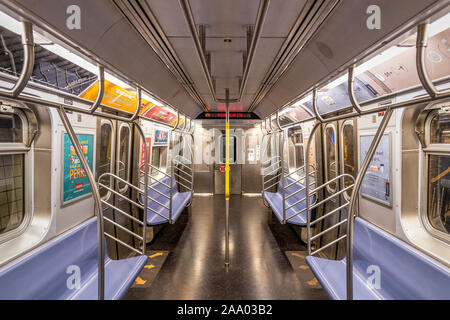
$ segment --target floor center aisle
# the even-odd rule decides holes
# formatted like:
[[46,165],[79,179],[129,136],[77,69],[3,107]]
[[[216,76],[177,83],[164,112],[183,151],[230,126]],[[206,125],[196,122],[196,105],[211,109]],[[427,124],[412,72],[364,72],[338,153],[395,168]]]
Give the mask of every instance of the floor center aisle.
[[279,247],[268,225],[269,211],[262,203],[261,197],[232,196],[230,200],[230,265],[227,271],[224,265],[225,235],[224,227],[225,221],[225,201],[223,196],[195,196],[190,211],[189,221],[175,249],[169,256],[149,288],[132,288],[127,295],[126,299],[286,299],[308,299],[305,291],[295,274],[288,260]]

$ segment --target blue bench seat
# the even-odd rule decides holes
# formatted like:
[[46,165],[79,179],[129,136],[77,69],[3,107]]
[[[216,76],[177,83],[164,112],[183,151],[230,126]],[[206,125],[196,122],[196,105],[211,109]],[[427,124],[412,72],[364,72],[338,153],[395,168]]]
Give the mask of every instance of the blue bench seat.
[[[416,249],[379,228],[360,218],[356,218],[354,222],[353,267],[353,298],[360,300],[389,299],[401,299],[405,300],[414,299],[450,299],[450,269]],[[346,258],[338,261],[309,256],[305,259],[316,277],[328,294],[333,299],[346,299]],[[374,274],[373,267],[369,266],[374,266],[379,269],[380,279],[379,288],[375,288],[373,278]]]
[[[152,198],[147,201],[148,208],[154,209],[153,210],[147,209],[147,225],[157,225],[167,223],[169,218],[169,210],[157,203],[156,201],[170,208],[170,199],[166,198],[170,196],[170,189],[165,185],[170,185],[170,177],[166,177],[160,181],[162,182],[156,182],[150,185],[152,188],[149,187],[147,192],[148,196]],[[176,222],[183,210],[192,198],[192,192],[179,192],[177,186],[175,179],[173,180],[172,203],[172,224]],[[167,196],[166,197],[152,189],[155,189]],[[154,210],[165,216],[163,217],[153,211]],[[142,202],[144,197],[141,194],[141,200]]]
[[[97,218],[93,217],[6,265],[0,269],[0,299],[7,300],[94,300],[98,298],[98,251],[97,228]],[[105,253],[105,299],[112,300],[121,299],[126,293],[146,263],[148,258],[144,255],[120,260],[112,260]],[[80,288],[73,288],[73,280],[75,273],[74,268],[78,267],[80,271]]]
[[[286,198],[291,194],[301,189],[303,189],[296,194],[292,196],[286,200],[286,208],[295,203],[299,201],[299,203],[292,207],[286,210],[286,219],[290,216],[303,209],[306,207],[306,200],[300,201],[301,199],[305,198],[306,194],[306,190],[303,185],[297,182],[285,189],[285,194]],[[263,195],[265,199],[271,208],[273,212],[280,222],[283,223],[283,202],[282,183],[281,178],[276,193],[264,191]],[[307,226],[307,210],[304,211],[290,219],[286,220],[287,223],[303,226]],[[294,182],[294,180],[288,177],[289,178],[285,178],[285,184],[286,186]],[[312,196],[310,198],[311,203],[314,203],[316,197]]]

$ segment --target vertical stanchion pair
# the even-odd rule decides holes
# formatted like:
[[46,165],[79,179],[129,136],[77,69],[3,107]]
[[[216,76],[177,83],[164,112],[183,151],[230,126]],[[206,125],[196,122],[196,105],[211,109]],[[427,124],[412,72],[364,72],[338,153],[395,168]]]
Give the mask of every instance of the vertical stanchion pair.
[[227,88],[225,89],[226,101],[226,131],[225,162],[225,201],[226,205],[225,228],[225,266],[228,267],[229,265],[229,202],[230,194],[229,187],[230,189],[229,182],[230,167],[229,164],[229,101],[229,89]]

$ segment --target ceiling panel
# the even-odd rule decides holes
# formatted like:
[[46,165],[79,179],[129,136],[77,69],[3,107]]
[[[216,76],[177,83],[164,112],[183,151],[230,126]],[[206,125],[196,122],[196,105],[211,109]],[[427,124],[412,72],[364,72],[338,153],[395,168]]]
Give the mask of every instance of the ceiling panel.
[[370,0],[360,0],[358,1],[342,1],[316,35],[312,41],[301,51],[287,70],[280,78],[268,94],[255,109],[258,114],[266,116],[307,90],[312,86],[336,71],[343,65],[351,62],[353,57],[363,53],[376,44],[381,44],[382,40],[400,26],[409,22],[413,22],[416,16],[431,6],[440,2],[436,0],[410,1],[406,0],[391,1],[387,0],[380,0],[376,3],[381,7],[381,30],[369,30],[366,26],[366,20],[368,16],[365,12],[368,6],[374,3]]

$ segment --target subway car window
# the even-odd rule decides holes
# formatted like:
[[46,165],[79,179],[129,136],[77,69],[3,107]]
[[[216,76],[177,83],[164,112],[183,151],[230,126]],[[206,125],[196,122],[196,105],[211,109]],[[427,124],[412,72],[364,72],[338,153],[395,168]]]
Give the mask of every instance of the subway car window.
[[[112,151],[112,127],[110,123],[105,122],[101,124],[100,136],[100,150],[98,162],[98,176],[102,175],[102,174],[107,172],[111,172],[111,165],[112,157],[111,159]],[[101,197],[106,197],[108,193],[108,190],[104,188],[100,188],[100,193]],[[111,188],[111,183],[110,179],[103,179],[102,183]]]
[[[0,234],[6,233],[19,227],[25,218],[25,208],[24,204],[25,198],[25,161],[26,151],[23,143],[24,125],[20,116],[14,112],[0,113]],[[15,147],[15,151],[10,151],[11,142]],[[23,147],[23,151],[17,150]]]
[[427,196],[428,208],[427,213],[429,222],[433,228],[441,232],[450,234],[450,146],[450,113],[438,113],[432,115],[429,128],[429,138],[430,144],[426,150],[428,165],[428,183],[427,188],[428,192]]
[[[327,181],[331,180],[336,177],[336,134],[334,126],[331,125],[326,127],[325,134],[326,161],[326,173],[325,171]],[[329,186],[329,191],[334,191],[336,187],[336,183],[332,182]]]
[[[119,136],[119,158],[117,163],[118,167],[118,175],[121,179],[128,180],[129,176],[129,164],[130,142],[130,129],[128,125],[124,125],[120,127]],[[122,182],[119,182],[119,189],[125,189],[126,184]]]
[[[230,135],[229,145],[230,143],[229,150],[230,150],[229,155],[229,163],[231,163],[231,164],[236,162],[235,154],[236,148],[236,137]],[[226,137],[227,136],[223,135],[221,140],[221,163],[225,163],[226,159]]]
[[305,155],[304,151],[303,134],[301,130],[297,130],[296,132],[295,130],[293,137],[293,141],[295,148],[295,169],[297,169],[305,165]]
[[[349,174],[355,177],[356,175],[356,171],[354,166],[355,162],[354,141],[354,129],[352,124],[346,123],[343,127],[343,148],[342,146],[343,157],[344,173]],[[352,184],[352,180],[349,178],[344,178],[344,183],[346,187]],[[348,197],[351,193],[350,189],[346,194]]]
[[17,114],[0,114],[0,143],[4,142],[15,143],[23,141],[23,133],[22,122],[20,118]]
[[428,219],[434,229],[450,234],[450,155],[428,155]]
[[0,154],[0,234],[16,228],[21,224],[24,218],[24,154]]
[[432,144],[437,143],[450,144],[450,114],[436,114],[431,121],[430,136],[431,137],[430,142]]

